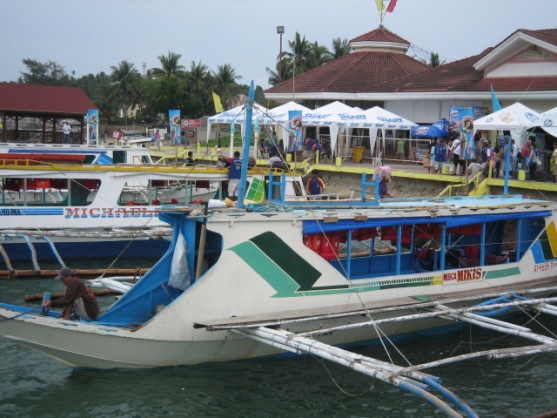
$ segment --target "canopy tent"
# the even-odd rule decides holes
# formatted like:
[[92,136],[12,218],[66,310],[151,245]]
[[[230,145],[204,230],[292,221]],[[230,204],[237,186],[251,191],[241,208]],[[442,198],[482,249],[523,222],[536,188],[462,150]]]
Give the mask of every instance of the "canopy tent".
[[540,118],[534,122],[531,123],[526,126],[526,129],[532,129],[538,127],[542,129],[552,136],[557,138],[557,107],[546,112],[544,112]]
[[416,126],[411,129],[411,136],[418,138],[440,138],[448,136],[449,130],[449,122],[446,118],[442,118],[430,125],[424,126]]
[[526,126],[527,126],[541,119],[542,115],[518,102],[474,121],[474,130],[492,130],[511,131],[511,136],[519,147],[523,146],[526,141]]
[[290,102],[283,104],[269,110],[260,121],[261,125],[279,125],[280,127],[281,135],[280,136],[283,140],[289,136],[288,130],[289,114],[290,111],[301,111],[302,115],[310,111],[310,109],[291,100]]
[[[207,123],[207,142],[209,139],[211,134],[212,124],[229,124],[240,125],[241,127],[240,131],[243,139],[243,134],[246,111],[244,104],[235,108],[228,110],[216,115],[209,117]],[[253,103],[253,113],[252,122],[255,122],[256,118],[262,120],[268,112],[268,109],[257,103]],[[232,153],[232,146],[231,151]]]
[[303,114],[303,122],[304,126],[311,126],[322,127],[328,127],[330,132],[331,150],[335,150],[338,138],[340,128],[352,128],[363,127],[366,122],[367,117],[364,111],[354,108],[340,102],[336,101]]
[[375,106],[365,111],[367,118],[367,125],[370,129],[370,149],[374,149],[378,134],[379,129],[381,130],[383,140],[386,137],[385,132],[386,129],[399,130],[410,130],[414,127],[418,126],[417,124],[396,114],[386,110],[378,106]]

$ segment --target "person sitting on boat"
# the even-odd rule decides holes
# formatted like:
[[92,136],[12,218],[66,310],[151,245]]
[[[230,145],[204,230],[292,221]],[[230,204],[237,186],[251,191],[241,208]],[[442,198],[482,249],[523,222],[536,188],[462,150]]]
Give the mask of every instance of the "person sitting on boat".
[[188,152],[188,157],[186,159],[185,165],[188,166],[194,166],[195,164],[195,162],[193,158],[193,152],[191,151]]
[[311,171],[311,177],[308,181],[306,190],[308,194],[313,196],[317,195],[321,195],[322,193],[326,188],[321,178],[319,178],[319,171],[315,169]]
[[63,267],[54,279],[60,281],[66,286],[66,291],[63,297],[56,299],[44,301],[43,306],[60,307],[64,307],[63,313],[59,315],[59,318],[68,319],[72,319],[72,313],[76,317],[88,321],[93,321],[97,319],[99,313],[99,309],[93,292],[80,280],[74,276],[74,272],[69,267]]
[[240,179],[241,175],[241,171],[242,161],[240,158],[240,151],[234,151],[234,156],[230,164],[229,169],[228,194],[228,198],[234,201],[237,200]]

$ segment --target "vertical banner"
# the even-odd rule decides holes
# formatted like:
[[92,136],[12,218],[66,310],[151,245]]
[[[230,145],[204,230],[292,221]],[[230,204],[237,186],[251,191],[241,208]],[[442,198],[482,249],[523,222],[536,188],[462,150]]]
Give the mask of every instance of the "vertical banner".
[[289,122],[288,126],[289,132],[288,151],[297,152],[302,150],[302,110],[289,110]]
[[86,141],[88,145],[92,141],[97,141],[98,136],[99,122],[99,111],[96,109],[91,109],[87,111],[87,124]]
[[181,144],[181,127],[180,110],[169,110],[169,131],[172,144],[177,145]]
[[452,138],[456,134],[461,141],[461,148],[463,151],[462,157],[467,160],[471,159],[474,154],[475,156],[474,129],[474,120],[479,117],[483,116],[483,111],[481,108],[473,107],[466,107],[450,106],[450,117],[449,132]]

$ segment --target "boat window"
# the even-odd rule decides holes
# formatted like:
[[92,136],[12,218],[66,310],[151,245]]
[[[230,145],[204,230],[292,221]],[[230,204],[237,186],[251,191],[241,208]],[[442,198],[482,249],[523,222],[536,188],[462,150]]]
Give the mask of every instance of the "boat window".
[[101,182],[97,179],[37,178],[5,178],[0,180],[0,200],[3,205],[26,206],[87,206],[92,202]]
[[131,180],[126,182],[122,190],[118,199],[118,205],[122,206],[143,205],[178,204],[189,203],[193,201],[200,200],[206,201],[213,198],[220,188],[220,183],[217,181],[201,181],[169,180],[151,179],[146,181]]

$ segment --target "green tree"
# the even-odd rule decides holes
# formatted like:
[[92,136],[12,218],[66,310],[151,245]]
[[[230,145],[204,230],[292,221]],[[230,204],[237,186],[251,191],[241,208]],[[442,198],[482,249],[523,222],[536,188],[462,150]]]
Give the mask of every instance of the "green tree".
[[112,83],[109,95],[110,100],[115,100],[121,105],[120,108],[124,114],[125,123],[127,123],[128,110],[134,105],[139,105],[141,102],[141,82],[142,78],[139,72],[132,63],[124,60],[119,63],[118,66],[111,66],[112,71],[111,76]]
[[54,61],[49,61],[45,63],[27,58],[22,60],[23,64],[27,67],[27,72],[21,72],[22,76],[18,78],[18,83],[31,84],[64,86],[73,86],[75,80],[65,71],[63,67],[58,64]]
[[428,65],[431,67],[436,67],[440,65],[441,65],[440,58],[438,53],[431,52],[430,55],[430,60]]
[[309,49],[307,61],[307,70],[312,69],[318,67],[331,61],[332,59],[332,55],[330,51],[324,46],[320,45],[316,42],[309,44]]
[[227,64],[217,66],[217,71],[214,77],[214,82],[216,93],[220,95],[221,99],[224,101],[230,99],[234,94],[233,90],[235,86],[237,86],[236,80],[243,78],[236,74],[235,69],[231,65]]
[[159,78],[163,77],[165,78],[176,77],[181,79],[186,78],[187,74],[184,66],[179,64],[179,61],[181,57],[181,54],[174,53],[172,52],[168,52],[168,55],[161,55],[157,57],[161,64],[161,68],[152,68],[149,72],[150,75],[155,78]]
[[353,49],[348,40],[337,37],[333,39],[332,46],[332,60],[337,59],[342,57],[351,53]]

